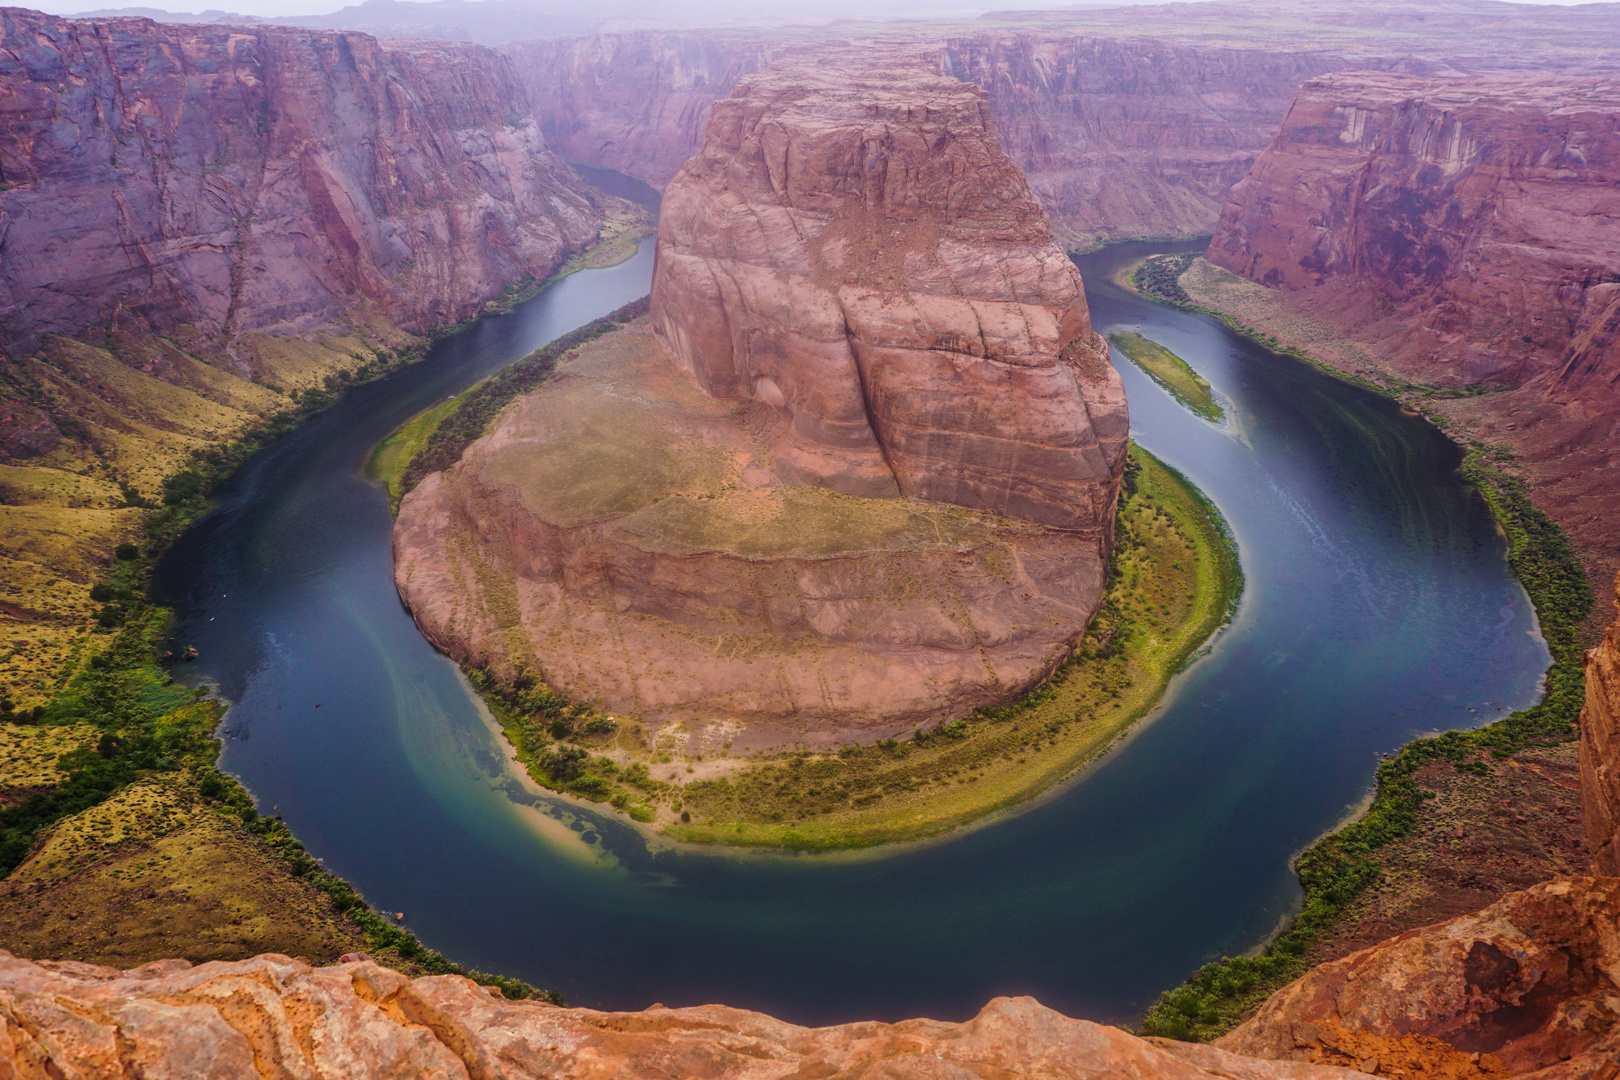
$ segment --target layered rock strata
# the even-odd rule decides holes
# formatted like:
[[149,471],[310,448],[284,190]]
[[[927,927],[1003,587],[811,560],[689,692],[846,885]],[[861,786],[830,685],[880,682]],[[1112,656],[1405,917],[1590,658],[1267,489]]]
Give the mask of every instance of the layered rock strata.
[[[1584,825],[1596,872],[1620,876],[1620,619],[1609,627],[1603,639],[1585,657],[1585,700],[1580,719],[1580,784]],[[1616,602],[1620,606],[1620,579],[1616,580]]]
[[305,335],[372,315],[414,332],[465,317],[523,275],[540,278],[596,237],[600,218],[575,175],[545,148],[523,88],[505,57],[475,46],[424,42],[386,45],[366,35],[273,27],[182,26],[135,19],[76,21],[8,8],[0,13],[0,182],[0,347],[14,356],[33,352],[45,333],[71,334],[115,321],[127,329],[177,334],[185,348],[228,353],[250,332]]
[[786,65],[746,80],[712,111],[704,148],[666,188],[660,220],[650,327],[678,366],[711,396],[762,401],[789,421],[772,459],[785,478],[864,496],[909,496],[994,512],[1099,537],[1111,522],[1128,429],[1122,385],[1091,325],[1078,271],[1050,237],[1047,217],[996,140],[984,92],[898,53],[844,64]]
[[[1066,245],[1083,247],[1114,238],[1206,235],[1217,219],[1226,191],[1242,177],[1275,133],[1277,121],[1300,82],[1348,63],[1343,55],[1317,49],[1247,49],[1041,32],[942,36],[921,30],[916,38],[941,71],[985,88],[1001,146],[1027,177],[1033,192],[1052,217],[1053,233]],[[569,158],[626,171],[662,187],[701,146],[709,108],[745,77],[793,49],[848,50],[854,43],[833,37],[814,44],[744,31],[643,32],[515,43],[506,47],[533,96],[545,137]]]
[[742,750],[791,744],[823,749],[908,733],[1031,685],[1059,663],[1099,602],[1104,564],[1103,540],[946,505],[856,497],[782,482],[773,451],[791,431],[771,405],[713,399],[694,388],[646,330],[632,327],[585,347],[540,391],[517,402],[453,469],[429,476],[402,500],[394,536],[395,582],[423,633],[447,654],[511,677],[533,673],[566,693],[642,719],[656,745],[677,746],[687,732]]
[[[1268,999],[1255,1016],[1214,1044],[1233,1053],[1274,1059],[1336,1064],[1357,1063],[1382,1075],[1513,1076],[1558,1080],[1614,1076],[1620,1049],[1620,878],[1576,877],[1554,880],[1508,896],[1480,912],[1404,934],[1315,969]],[[1427,1068],[1402,1070],[1407,1063],[1426,1063]]]
[[1496,393],[1429,405],[1470,438],[1514,447],[1539,503],[1572,535],[1595,580],[1610,580],[1620,566],[1620,531],[1612,527],[1620,497],[1608,473],[1620,448],[1620,200],[1620,85],[1611,78],[1563,80],[1534,76],[1430,80],[1350,71],[1314,80],[1302,89],[1274,143],[1234,191],[1207,255],[1212,262],[1272,288],[1286,311],[1273,318],[1243,317],[1286,341],[1353,368],[1451,388],[1482,386]]
[[324,969],[271,953],[245,961],[192,966],[181,960],[161,961],[125,972],[77,963],[31,963],[0,952],[0,1073],[21,1078],[79,1076],[108,1078],[264,1076],[356,1080],[425,1076],[485,1080],[566,1080],[682,1078],[701,1080],[772,1080],[786,1076],[854,1077],[1086,1080],[1127,1076],[1171,1080],[1351,1080],[1361,1073],[1323,1066],[1254,1060],[1202,1046],[1149,1042],[1113,1028],[1061,1016],[1028,998],[995,998],[974,1019],[958,1024],[924,1020],[803,1028],[752,1012],[719,1006],[612,1013],[512,1000],[455,975],[410,980],[357,954]]
[[1320,303],[1371,323],[1361,333],[1407,370],[1439,383],[1519,386],[1541,375],[1550,390],[1599,379],[1610,390],[1617,357],[1590,355],[1611,345],[1620,267],[1620,205],[1613,193],[1620,180],[1620,83],[1522,78],[1428,80],[1350,71],[1312,80],[1297,95],[1273,144],[1232,192],[1209,250],[1210,261],[1266,285],[1289,291],[1322,290]]
[[797,67],[753,78],[712,115],[705,151],[668,188],[661,217],[650,329],[627,329],[581,349],[542,390],[520,401],[448,472],[429,477],[402,501],[395,535],[396,583],[421,628],[444,651],[514,677],[526,672],[615,712],[633,713],[666,740],[697,724],[720,725],[736,749],[796,743],[820,748],[902,734],[1020,692],[1048,674],[1073,645],[1099,604],[1128,427],[1122,387],[1089,320],[1077,271],[1046,234],[1046,219],[996,142],[979,91],[904,61],[861,73]]

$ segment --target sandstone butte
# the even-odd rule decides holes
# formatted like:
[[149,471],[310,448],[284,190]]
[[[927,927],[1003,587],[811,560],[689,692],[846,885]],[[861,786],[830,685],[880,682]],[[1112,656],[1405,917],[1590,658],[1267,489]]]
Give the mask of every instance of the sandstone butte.
[[[1336,332],[1404,379],[1447,387],[1482,386],[1499,392],[1439,406],[1470,437],[1514,445],[1541,504],[1566,528],[1604,581],[1620,566],[1620,535],[1609,527],[1619,495],[1606,469],[1615,459],[1620,400],[1620,82],[1611,75],[1574,80],[1540,76],[1428,79],[1345,71],[1310,81],[1299,91],[1274,141],[1231,195],[1208,251],[1209,261],[1279,291],[1288,309]],[[1318,349],[1283,325],[1283,338]]]
[[898,735],[1014,694],[1049,674],[1099,606],[1128,428],[1122,385],[1090,323],[1079,273],[1048,235],[1046,217],[997,143],[982,92],[897,53],[888,64],[839,69],[825,58],[751,77],[713,111],[704,150],[668,185],[662,206],[650,321],[580,349],[541,390],[517,402],[452,470],[428,477],[402,501],[395,534],[396,585],[425,634],[449,654],[513,675],[528,670],[567,692],[639,718],[653,732],[719,724],[737,749],[798,743],[822,748]]
[[[44,334],[74,334],[108,325],[171,336],[181,347],[253,373],[253,334],[312,335],[377,319],[417,333],[470,316],[519,277],[543,278],[597,236],[601,215],[575,174],[546,148],[509,60],[477,46],[435,42],[383,43],[363,34],[278,27],[162,24],[139,18],[69,20],[8,7],[0,11],[0,180],[0,347],[13,358],[34,352]],[[26,451],[35,440],[24,417],[12,448]]]

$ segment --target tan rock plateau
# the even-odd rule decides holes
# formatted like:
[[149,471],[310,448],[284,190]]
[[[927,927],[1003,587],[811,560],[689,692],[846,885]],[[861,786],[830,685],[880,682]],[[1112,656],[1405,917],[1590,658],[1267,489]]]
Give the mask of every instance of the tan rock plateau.
[[1078,272],[1047,235],[1045,216],[996,142],[978,90],[904,59],[861,73],[795,66],[747,81],[712,115],[706,149],[670,186],[663,204],[650,324],[587,345],[540,391],[512,406],[452,470],[428,478],[403,500],[395,532],[396,584],[424,632],[447,653],[512,676],[528,670],[559,688],[671,733],[717,723],[737,749],[794,743],[822,747],[898,735],[1012,696],[1046,676],[1067,653],[1098,607],[1128,429],[1122,387],[1089,320]]
[[856,1023],[817,1029],[798,1027],[758,1013],[718,1006],[611,1013],[508,1000],[457,975],[408,979],[357,955],[322,969],[272,953],[232,964],[161,961],[126,972],[76,963],[31,963],[0,952],[0,1074],[25,1080],[75,1076],[116,1080],[165,1077],[377,1080],[410,1077],[534,1080],[778,1080],[786,1077],[999,1080],[1087,1080],[1123,1077],[1164,1080],[1349,1080],[1362,1074],[1338,1068],[1246,1058],[1204,1046],[1149,1042],[1113,1028],[1061,1016],[1028,998],[997,998],[969,1022]]

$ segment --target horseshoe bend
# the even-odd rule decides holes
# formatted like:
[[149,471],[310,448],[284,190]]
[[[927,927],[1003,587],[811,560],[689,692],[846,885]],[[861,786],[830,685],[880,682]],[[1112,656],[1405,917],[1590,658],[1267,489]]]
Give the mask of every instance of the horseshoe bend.
[[1128,421],[1122,384],[1091,324],[1078,271],[1049,235],[1047,216],[997,142],[982,91],[900,51],[875,62],[786,61],[745,80],[714,108],[703,147],[664,191],[649,316],[567,353],[544,386],[512,403],[452,468],[428,476],[402,499],[394,539],[396,585],[422,630],[446,653],[507,679],[536,678],[567,695],[637,719],[655,742],[660,730],[719,731],[733,750],[871,743],[1007,700],[1049,675],[1069,653],[1100,605],[1126,455]]

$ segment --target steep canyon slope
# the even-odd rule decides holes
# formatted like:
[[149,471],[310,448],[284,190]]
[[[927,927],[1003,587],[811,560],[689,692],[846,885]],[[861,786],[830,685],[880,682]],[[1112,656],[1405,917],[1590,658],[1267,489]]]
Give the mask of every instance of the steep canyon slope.
[[[1345,64],[1344,58],[1318,50],[1198,49],[1165,42],[1043,33],[942,35],[930,27],[916,37],[937,59],[942,72],[985,87],[1000,141],[1051,216],[1054,235],[1069,248],[1136,236],[1194,236],[1209,232],[1227,189],[1245,174],[1300,81]],[[528,86],[547,139],[569,158],[620,169],[662,187],[698,148],[711,103],[729,93],[739,78],[790,52],[871,47],[875,57],[902,35],[892,31],[874,42],[835,35],[808,41],[803,35],[765,39],[748,32],[644,32],[516,43],[506,47]]]
[[0,619],[9,642],[0,669],[9,696],[25,707],[49,692],[95,610],[88,591],[105,573],[115,544],[141,539],[141,500],[161,499],[166,478],[268,416],[294,411],[308,394],[397,362],[417,334],[476,313],[521,278],[541,279],[597,236],[604,203],[543,145],[524,90],[504,57],[470,45],[380,42],[362,35],[279,28],[163,25],[141,19],[69,20],[4,8],[0,21],[0,348]]
[[6,122],[0,134],[0,215],[6,240],[0,266],[0,344],[13,357],[34,352],[43,333],[71,334],[112,320],[233,351],[243,334],[323,331],[354,315],[376,314],[414,333],[465,317],[520,276],[545,277],[567,254],[595,238],[599,216],[572,173],[547,151],[509,62],[477,47],[435,43],[385,44],[364,35],[275,28],[165,25],[138,19],[75,22],[8,8],[0,18]]
[[1352,67],[1441,76],[1498,71],[1597,73],[1613,68],[1619,19],[1602,4],[1567,10],[1517,4],[1379,2],[1344,10],[1342,5],[1296,1],[1262,4],[1175,4],[1067,12],[1006,12],[973,22],[839,24],[823,29],[642,31],[520,42],[505,46],[528,86],[546,139],[569,159],[621,169],[662,187],[700,146],[709,105],[729,93],[739,79],[789,51],[866,48],[879,52],[900,42],[927,48],[942,70],[985,88],[1003,148],[1020,168],[1052,218],[1054,235],[1070,249],[1125,238],[1203,236],[1213,228],[1227,192],[1268,145],[1296,89],[1311,77]]
[[[544,389],[517,402],[452,470],[428,478],[403,500],[395,533],[396,582],[424,633],[451,653],[513,676],[530,669],[554,686],[642,720],[652,729],[725,724],[738,748],[800,743],[821,747],[900,734],[1011,695],[1051,672],[1099,604],[1128,430],[1122,387],[1090,322],[1078,273],[1048,235],[1046,217],[996,142],[981,91],[898,54],[882,65],[784,64],[744,81],[711,115],[705,147],[667,188],[648,329],[631,328],[579,350]],[[610,476],[575,469],[583,460],[616,462]]]
[[1596,562],[1595,580],[1608,580],[1620,555],[1620,536],[1607,526],[1617,494],[1607,471],[1614,459],[1620,394],[1620,85],[1613,78],[1577,80],[1526,76],[1435,80],[1347,71],[1311,81],[1299,92],[1274,143],[1232,193],[1208,253],[1209,261],[1275,290],[1289,310],[1337,329],[1380,369],[1451,393],[1473,387],[1497,392],[1435,406],[1471,435],[1517,447],[1542,503]]

